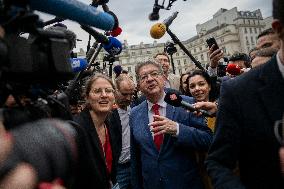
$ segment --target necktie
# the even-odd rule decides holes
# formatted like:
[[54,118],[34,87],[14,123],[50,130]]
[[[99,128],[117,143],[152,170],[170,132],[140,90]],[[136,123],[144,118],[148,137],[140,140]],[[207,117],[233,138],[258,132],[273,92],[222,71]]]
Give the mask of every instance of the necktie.
[[[161,146],[163,142],[163,134],[159,134],[161,135],[155,135],[154,138],[154,142],[159,152]],[[154,104],[152,107],[152,109],[155,115],[160,115],[159,111],[159,107],[161,107],[157,104]],[[155,122],[155,119],[154,120]]]

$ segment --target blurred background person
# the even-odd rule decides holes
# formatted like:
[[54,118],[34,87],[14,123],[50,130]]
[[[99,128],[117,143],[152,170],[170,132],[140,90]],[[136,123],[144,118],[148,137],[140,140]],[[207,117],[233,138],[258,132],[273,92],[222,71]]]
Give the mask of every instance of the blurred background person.
[[256,54],[258,50],[255,46],[254,48],[252,48],[249,52],[249,56],[251,61],[254,59]]
[[179,91],[182,93],[180,94],[187,95],[187,80],[189,73],[188,71],[187,73],[183,73],[180,78],[180,84]]
[[165,87],[167,88],[176,89],[174,90],[179,90],[180,82],[180,77],[172,73],[170,73],[170,60],[168,55],[166,54],[168,53],[162,52],[164,53],[159,53],[154,56],[155,60],[162,66],[163,70],[164,77],[165,83]]
[[256,48],[259,50],[260,49],[268,48],[272,48],[278,50],[280,49],[280,42],[279,38],[275,32],[272,28],[270,28],[263,31],[258,35],[257,40]]
[[250,58],[247,54],[243,53],[241,53],[237,52],[233,54],[229,59],[229,64],[234,64],[238,65],[241,70],[241,73],[246,72],[250,69],[251,65],[250,65],[251,63]]
[[[110,189],[116,182],[116,164],[119,156],[114,128],[111,126],[107,117],[112,110],[115,99],[115,87],[110,78],[101,74],[97,74],[89,79],[86,85],[85,91],[86,101],[86,106],[79,115],[75,116],[74,120],[85,130],[85,137],[90,146],[83,146],[80,148],[86,148],[86,153],[81,159],[85,165],[87,165],[86,173],[78,176],[83,177],[84,180],[88,180],[91,182],[95,182],[97,188]],[[81,188],[85,188],[86,183],[81,183]]]
[[276,55],[278,50],[273,48],[263,48],[265,49],[261,49],[257,51],[254,58],[251,63],[251,67],[254,68],[267,62],[275,55]]
[[[281,47],[277,54],[268,62],[236,78],[223,83],[222,85],[217,116],[215,135],[213,142],[210,148],[206,164],[208,172],[212,179],[215,188],[229,189],[234,188],[267,189],[284,189],[284,181],[279,162],[279,151],[281,147],[274,134],[274,127],[275,121],[282,119],[284,108],[284,53],[284,10],[284,1],[280,0],[273,0],[273,19],[272,26],[274,31],[281,41]],[[234,174],[233,171],[238,165],[239,169],[239,176]]]

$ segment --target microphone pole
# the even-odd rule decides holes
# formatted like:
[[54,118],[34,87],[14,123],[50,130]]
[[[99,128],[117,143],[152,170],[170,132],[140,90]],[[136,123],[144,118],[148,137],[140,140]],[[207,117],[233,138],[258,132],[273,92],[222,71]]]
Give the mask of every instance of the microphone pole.
[[86,69],[89,70],[92,65],[92,64],[99,54],[101,50],[103,47],[102,43],[101,42],[96,52],[94,53],[89,62],[89,64]]
[[192,61],[193,63],[194,61],[195,66],[202,70],[202,71],[206,71],[205,69],[198,60],[195,59],[192,55],[181,42],[174,33],[172,33],[170,29],[167,26],[166,32],[167,30],[168,35],[169,34],[172,39],[174,43],[178,44],[181,49],[187,54]]

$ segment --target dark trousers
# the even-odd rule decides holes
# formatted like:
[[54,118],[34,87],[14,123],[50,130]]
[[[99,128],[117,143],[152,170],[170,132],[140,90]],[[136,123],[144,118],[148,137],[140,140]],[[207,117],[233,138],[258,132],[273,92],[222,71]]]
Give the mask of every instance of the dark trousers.
[[117,181],[119,185],[119,188],[122,189],[131,189],[131,166],[130,162],[129,162],[122,164],[118,164],[117,169]]

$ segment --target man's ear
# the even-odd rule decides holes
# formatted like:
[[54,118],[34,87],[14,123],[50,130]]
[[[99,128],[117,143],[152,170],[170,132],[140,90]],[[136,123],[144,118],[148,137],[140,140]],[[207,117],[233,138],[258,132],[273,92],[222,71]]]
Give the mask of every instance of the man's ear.
[[275,32],[280,39],[283,38],[284,34],[284,29],[282,23],[281,24],[280,20],[276,19],[274,19],[272,23],[272,27]]

